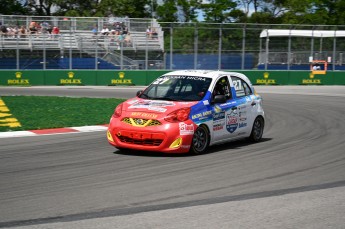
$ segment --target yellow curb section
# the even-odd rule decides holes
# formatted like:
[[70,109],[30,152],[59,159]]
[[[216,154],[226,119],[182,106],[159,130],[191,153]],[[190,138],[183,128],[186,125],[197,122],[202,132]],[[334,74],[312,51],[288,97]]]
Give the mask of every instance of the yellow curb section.
[[2,99],[0,97],[0,126],[11,127],[9,128],[21,127],[21,125],[19,121],[14,117],[13,116],[10,112],[8,108]]

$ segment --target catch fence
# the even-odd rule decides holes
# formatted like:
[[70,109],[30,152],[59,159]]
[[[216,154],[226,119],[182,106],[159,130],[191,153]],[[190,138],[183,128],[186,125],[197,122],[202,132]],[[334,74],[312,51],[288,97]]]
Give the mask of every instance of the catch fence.
[[[9,15],[0,15],[0,23],[7,28],[0,36],[0,69],[40,69],[44,70],[55,69],[114,69],[125,70],[140,69],[147,70],[208,69],[231,70],[308,70],[312,61],[317,60],[323,60],[328,62],[328,70],[344,70],[345,36],[344,32],[345,26],[260,24],[238,23],[176,23],[158,22],[154,19],[124,18],[41,17]],[[119,41],[111,35],[102,35],[101,30],[106,27],[111,31],[117,31],[119,25],[121,33],[130,33],[130,42],[126,43],[123,36]],[[38,34],[27,31],[25,35],[20,32],[21,27],[28,29],[33,22],[37,24]],[[58,27],[61,31],[55,36],[46,31],[51,27]],[[155,30],[156,34],[146,34],[148,28]],[[97,35],[92,29],[97,28]]]

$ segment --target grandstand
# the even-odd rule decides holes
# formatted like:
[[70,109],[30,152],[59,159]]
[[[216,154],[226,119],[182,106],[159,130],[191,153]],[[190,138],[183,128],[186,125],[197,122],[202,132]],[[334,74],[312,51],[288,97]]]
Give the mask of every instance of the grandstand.
[[[90,69],[139,69],[146,65],[144,57],[150,55],[157,56],[164,51],[164,45],[163,32],[160,26],[155,19],[102,18],[53,17],[21,16],[14,16],[0,15],[0,23],[8,28],[8,32],[1,32],[0,41],[0,59],[1,57],[0,69]],[[101,28],[104,26],[111,28],[119,23],[121,26],[121,32],[125,28],[127,33],[131,34],[129,43],[123,41],[119,42],[114,41],[114,37],[110,35],[102,35],[100,29],[96,35],[91,31],[94,26]],[[28,29],[33,21],[38,25],[48,24],[52,27],[56,27],[60,28],[60,34],[54,35],[49,33],[39,32],[31,35],[29,30],[26,34],[19,34],[18,29],[22,26]],[[146,34],[147,27],[155,28],[157,36],[153,38],[148,37]],[[17,59],[18,53],[20,56],[20,63]],[[163,60],[155,60],[160,62]]]

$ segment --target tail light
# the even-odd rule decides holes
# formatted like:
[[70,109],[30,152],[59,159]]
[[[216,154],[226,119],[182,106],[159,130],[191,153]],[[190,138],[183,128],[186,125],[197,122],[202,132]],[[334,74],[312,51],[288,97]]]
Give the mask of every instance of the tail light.
[[177,110],[167,115],[164,119],[169,122],[180,122],[188,120],[190,112],[190,108],[183,108],[178,110]]
[[123,104],[122,103],[120,104],[115,108],[114,112],[113,117],[120,117],[122,113],[122,108]]

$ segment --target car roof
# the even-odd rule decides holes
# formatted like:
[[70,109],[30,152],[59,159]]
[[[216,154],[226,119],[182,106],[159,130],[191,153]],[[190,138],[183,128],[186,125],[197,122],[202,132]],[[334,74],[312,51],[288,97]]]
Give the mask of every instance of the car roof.
[[194,76],[212,78],[216,78],[220,75],[227,75],[236,76],[241,78],[250,83],[250,79],[243,74],[238,72],[231,72],[215,70],[178,70],[176,71],[172,71],[165,74],[163,75],[166,76],[170,75],[189,76]]

